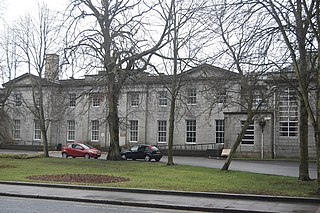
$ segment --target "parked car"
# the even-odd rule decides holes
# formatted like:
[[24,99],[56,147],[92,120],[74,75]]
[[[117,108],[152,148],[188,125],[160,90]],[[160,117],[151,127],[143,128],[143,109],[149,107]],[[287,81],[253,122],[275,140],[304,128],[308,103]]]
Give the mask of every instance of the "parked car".
[[70,156],[73,157],[83,157],[86,159],[93,158],[98,159],[101,155],[101,151],[87,144],[80,143],[76,143],[69,143],[61,148],[62,157],[67,158]]
[[160,161],[160,160],[162,157],[163,156],[161,151],[157,146],[151,145],[136,145],[126,151],[121,152],[121,155],[124,160],[131,159],[133,160],[138,159],[143,159],[146,161],[150,161],[153,159],[156,161]]

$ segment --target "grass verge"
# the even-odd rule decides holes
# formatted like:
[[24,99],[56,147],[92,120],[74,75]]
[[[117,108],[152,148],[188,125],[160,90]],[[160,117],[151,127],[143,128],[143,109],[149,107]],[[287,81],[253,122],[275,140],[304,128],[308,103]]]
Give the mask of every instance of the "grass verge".
[[143,188],[152,189],[175,190],[187,191],[216,192],[245,193],[284,196],[316,197],[313,192],[316,187],[316,181],[306,182],[298,181],[297,178],[235,171],[222,171],[218,169],[182,165],[168,166],[162,163],[156,162],[130,161],[121,161],[119,162],[100,160],[70,159],[54,158],[36,158],[22,159],[0,158],[0,180],[5,181],[31,181],[25,177],[34,175],[71,174],[98,174],[116,176],[129,178],[130,181],[118,183],[98,184],[91,185],[114,187]]

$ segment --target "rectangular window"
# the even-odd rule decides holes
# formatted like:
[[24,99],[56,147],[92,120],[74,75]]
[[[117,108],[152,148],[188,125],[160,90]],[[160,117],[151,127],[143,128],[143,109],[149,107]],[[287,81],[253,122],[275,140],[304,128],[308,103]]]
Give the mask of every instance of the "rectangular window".
[[130,130],[129,135],[129,141],[132,142],[138,142],[138,121],[136,120],[131,120],[130,123],[129,132]]
[[20,137],[21,128],[21,124],[20,120],[13,120],[13,139],[18,140],[19,140],[21,136]]
[[159,106],[167,106],[168,99],[167,98],[167,91],[159,91]]
[[22,104],[22,95],[20,94],[15,94],[15,106],[21,106]]
[[166,143],[167,141],[167,121],[163,120],[159,120],[158,123],[158,143]]
[[69,94],[69,107],[75,107],[76,105],[76,94]]
[[132,107],[136,107],[139,106],[139,94],[137,93],[131,93],[131,105]]
[[197,93],[196,89],[188,89],[187,92],[187,104],[191,105],[195,105],[197,102]]
[[93,95],[92,100],[92,106],[95,107],[99,107],[100,105],[100,99],[101,99],[99,95]]
[[34,120],[34,140],[41,140],[41,134],[40,121],[38,120]]
[[216,143],[224,143],[224,120],[216,120]]
[[282,90],[282,91],[280,95],[279,106],[279,130],[280,136],[293,137],[299,136],[298,135],[298,103],[297,96],[295,90],[289,88]]
[[225,104],[227,100],[227,95],[226,90],[221,90],[223,91],[218,92],[218,95],[217,102],[221,104]]
[[34,94],[35,105],[38,107],[40,106],[40,94],[36,93],[38,94]]
[[92,120],[91,123],[91,141],[99,141],[99,120]]
[[196,143],[196,120],[186,120],[186,143]]
[[67,123],[68,126],[66,127],[68,128],[67,131],[67,140],[70,141],[74,141],[75,139],[75,120],[68,120]]
[[[246,131],[243,139],[242,140],[241,144],[245,144],[252,145],[254,144],[254,122],[250,123]],[[245,123],[245,121],[241,121],[241,127],[242,129]]]

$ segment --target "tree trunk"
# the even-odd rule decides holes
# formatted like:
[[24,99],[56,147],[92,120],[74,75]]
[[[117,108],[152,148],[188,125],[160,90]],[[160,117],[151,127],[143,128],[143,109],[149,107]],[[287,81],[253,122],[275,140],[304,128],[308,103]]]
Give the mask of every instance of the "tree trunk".
[[170,109],[169,127],[169,132],[168,149],[168,160],[167,165],[174,165],[173,158],[173,141],[175,122],[175,113],[176,97],[173,96],[175,96],[173,93],[172,97]]
[[118,160],[122,160],[120,153],[119,138],[119,127],[118,106],[118,100],[119,94],[116,89],[114,89],[111,84],[109,88],[108,95],[108,100],[109,108],[108,106],[109,111],[107,119],[109,127],[110,141],[110,148],[107,156],[107,160],[112,160],[116,161]]
[[231,163],[231,161],[235,153],[243,138],[247,129],[252,121],[253,115],[252,111],[251,109],[248,113],[248,115],[244,125],[235,142],[231,149],[231,150],[228,157],[227,158],[221,170],[226,171],[228,170]]
[[309,173],[308,150],[308,113],[303,100],[301,98],[300,101],[300,155],[299,174],[299,180],[306,181],[310,181]]

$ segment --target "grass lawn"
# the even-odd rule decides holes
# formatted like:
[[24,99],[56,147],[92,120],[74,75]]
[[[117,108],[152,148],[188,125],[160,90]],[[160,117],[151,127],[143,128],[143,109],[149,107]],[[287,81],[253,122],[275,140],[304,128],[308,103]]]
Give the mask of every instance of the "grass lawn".
[[117,176],[129,178],[130,181],[118,183],[96,184],[101,186],[112,187],[146,188],[153,189],[191,191],[210,192],[221,192],[244,193],[271,195],[293,196],[316,197],[313,193],[316,187],[316,181],[306,182],[298,181],[297,178],[271,175],[258,174],[245,172],[231,171],[226,172],[219,169],[180,165],[171,166],[158,162],[128,161],[122,161],[118,162],[102,160],[86,160],[81,158],[73,159],[51,158],[14,159],[8,158],[0,158],[0,180],[5,181],[33,181],[26,178],[27,176],[36,175],[61,174],[99,174]]

